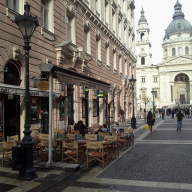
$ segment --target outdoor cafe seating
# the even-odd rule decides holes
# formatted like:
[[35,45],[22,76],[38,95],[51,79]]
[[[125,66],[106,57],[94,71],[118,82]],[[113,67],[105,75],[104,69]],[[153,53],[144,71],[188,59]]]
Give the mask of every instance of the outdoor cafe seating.
[[[53,160],[56,161],[75,163],[79,163],[87,161],[87,167],[93,162],[97,162],[97,161],[101,162],[103,167],[105,162],[109,162],[119,157],[119,151],[123,148],[129,147],[129,146],[134,144],[134,138],[133,129],[126,129],[125,132],[118,132],[120,133],[112,132],[111,134],[108,132],[98,132],[98,134],[92,134],[88,133],[83,136],[73,129],[68,130],[60,129],[54,129],[53,134],[52,146]],[[36,147],[34,147],[34,157],[39,152],[38,158],[41,160],[46,160],[48,156],[49,148],[48,144],[49,136],[48,134],[39,133],[37,137]]]

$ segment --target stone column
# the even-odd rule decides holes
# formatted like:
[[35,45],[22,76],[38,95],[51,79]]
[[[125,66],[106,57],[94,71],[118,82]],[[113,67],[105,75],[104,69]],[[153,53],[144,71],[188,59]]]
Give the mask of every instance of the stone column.
[[189,96],[190,104],[192,104],[192,82],[190,82],[190,92]]
[[172,90],[173,96],[172,94],[173,100],[173,104],[175,104],[175,98],[176,100],[175,96],[176,94],[175,89],[175,85],[172,86]]

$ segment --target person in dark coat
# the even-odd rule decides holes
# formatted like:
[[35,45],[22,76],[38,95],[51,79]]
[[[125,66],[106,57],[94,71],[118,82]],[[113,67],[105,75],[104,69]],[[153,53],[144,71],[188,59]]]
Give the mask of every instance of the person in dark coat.
[[80,120],[80,122],[79,120],[77,124],[75,124],[74,129],[75,130],[79,130],[80,134],[84,135],[89,132],[88,131],[87,125],[86,127],[83,123],[84,122]]
[[174,118],[174,115],[175,111],[176,110],[172,109],[172,118]]
[[151,135],[152,133],[152,125],[154,124],[153,120],[153,116],[151,111],[149,111],[147,117],[147,123],[149,127],[150,133]]

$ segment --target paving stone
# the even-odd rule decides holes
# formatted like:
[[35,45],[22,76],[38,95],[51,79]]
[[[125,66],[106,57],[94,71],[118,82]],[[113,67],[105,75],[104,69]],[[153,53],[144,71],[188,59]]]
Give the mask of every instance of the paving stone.
[[150,134],[146,136],[143,140],[185,140],[183,141],[188,140],[192,140],[192,130],[186,130],[180,131],[176,131],[176,127],[175,130],[159,130],[157,129],[153,131],[151,135]]
[[104,170],[98,177],[100,178],[119,179],[130,180],[153,181],[160,182],[183,183],[191,183],[192,179],[192,170],[191,172],[192,164],[192,154],[191,145],[175,145],[171,144],[169,145],[157,144],[153,145],[147,144],[138,144],[131,149],[131,150],[126,153],[120,158],[111,166]]

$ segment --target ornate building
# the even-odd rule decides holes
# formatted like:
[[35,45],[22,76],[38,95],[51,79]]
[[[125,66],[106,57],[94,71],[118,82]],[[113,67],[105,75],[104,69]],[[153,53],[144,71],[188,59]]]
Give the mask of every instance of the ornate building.
[[[35,135],[35,129],[40,128],[42,133],[48,133],[49,127],[59,129],[66,129],[68,125],[73,125],[82,119],[88,127],[94,128],[104,123],[110,118],[111,121],[120,121],[120,109],[124,110],[126,120],[130,120],[132,106],[128,96],[129,90],[128,78],[136,73],[135,41],[134,26],[134,11],[135,7],[134,0],[40,0],[27,0],[31,7],[31,14],[38,17],[40,26],[36,30],[31,40],[30,63],[30,70],[29,74],[30,82],[30,119],[32,134]],[[1,140],[6,140],[7,136],[19,135],[20,140],[23,136],[25,113],[25,104],[24,100],[25,86],[25,68],[24,51],[22,47],[24,44],[22,36],[14,20],[16,15],[23,14],[25,0],[4,0],[0,2],[2,27],[0,29],[1,44],[0,53],[0,149],[2,145]],[[37,85],[43,79],[51,83],[53,99],[49,99],[49,90],[40,91]],[[53,108],[51,109],[50,101],[53,101]],[[50,112],[54,118],[49,118]]]
[[[166,106],[174,106],[178,104],[192,104],[192,78],[191,80],[192,72],[192,34],[192,26],[189,21],[186,20],[183,12],[182,11],[182,5],[177,1],[174,7],[175,11],[172,22],[168,26],[165,32],[165,36],[163,40],[162,47],[164,55],[161,63],[156,65],[152,65],[149,60],[150,53],[149,49],[145,48],[143,52],[143,46],[147,47],[147,40],[150,46],[149,40],[147,35],[142,35],[143,31],[147,32],[148,31],[147,25],[147,21],[144,16],[144,11],[141,12],[141,19],[139,20],[138,39],[136,46],[138,58],[137,67],[137,95],[142,94],[141,99],[144,95],[152,98],[151,92],[153,88],[155,91],[155,104],[157,107]],[[149,109],[151,106],[152,102],[150,102]],[[145,30],[141,27],[146,27]]]

